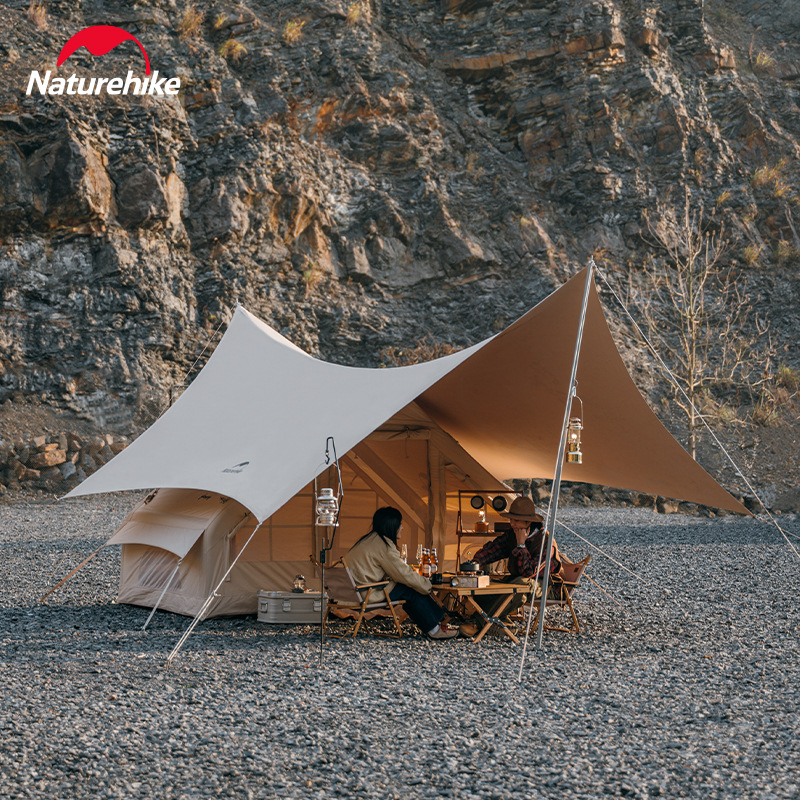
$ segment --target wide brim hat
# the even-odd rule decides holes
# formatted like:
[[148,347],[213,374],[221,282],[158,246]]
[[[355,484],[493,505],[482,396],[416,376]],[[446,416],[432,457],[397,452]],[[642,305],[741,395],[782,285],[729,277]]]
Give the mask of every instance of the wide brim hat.
[[537,513],[534,503],[529,497],[520,496],[513,501],[508,511],[502,513],[503,516],[509,519],[526,521],[531,522],[543,522],[543,517]]

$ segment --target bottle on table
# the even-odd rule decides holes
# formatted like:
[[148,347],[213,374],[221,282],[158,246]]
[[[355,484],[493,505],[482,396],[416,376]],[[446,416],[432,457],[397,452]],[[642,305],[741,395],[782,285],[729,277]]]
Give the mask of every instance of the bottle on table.
[[401,549],[401,557],[404,563],[408,564],[408,553],[407,546],[406,544],[402,544]]
[[433,573],[431,559],[431,555],[430,550],[426,548],[423,551],[422,570],[421,572],[422,576],[429,579]]

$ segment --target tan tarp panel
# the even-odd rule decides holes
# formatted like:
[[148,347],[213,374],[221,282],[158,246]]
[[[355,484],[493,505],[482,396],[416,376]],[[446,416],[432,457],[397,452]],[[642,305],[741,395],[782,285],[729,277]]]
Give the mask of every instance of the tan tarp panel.
[[[420,406],[488,471],[502,477],[553,477],[574,350],[585,276],[580,273],[417,398]],[[583,464],[564,464],[562,479],[636,490],[745,513],[746,509],[693,460],[655,416],[630,378],[609,331],[596,290],[592,284],[577,376],[577,393],[583,402]],[[574,413],[581,407],[575,402]]]

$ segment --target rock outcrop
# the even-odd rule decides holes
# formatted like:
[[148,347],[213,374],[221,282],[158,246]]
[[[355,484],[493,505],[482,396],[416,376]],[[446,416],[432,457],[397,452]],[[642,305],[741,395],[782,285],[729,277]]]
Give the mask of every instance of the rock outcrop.
[[52,436],[42,435],[18,440],[12,444],[0,444],[0,496],[9,490],[42,490],[62,494],[75,486],[124,449],[127,445],[127,439],[109,434],[87,438],[74,432]]
[[[716,209],[728,234],[728,264],[759,315],[770,317],[773,342],[787,365],[800,364],[796,333],[800,303],[797,168],[800,145],[800,11],[794,0],[656,0],[267,0],[199,4],[160,0],[144,3],[54,1],[39,16],[17,4],[0,3],[2,83],[0,87],[0,400],[34,394],[88,415],[109,430],[139,429],[163,409],[172,391],[199,367],[238,300],[306,349],[341,363],[377,365],[384,347],[411,346],[425,334],[458,347],[472,343],[505,326],[585,262],[591,253],[621,282],[644,261],[661,256],[648,238],[643,213],[689,196],[695,208]],[[179,97],[78,97],[25,95],[30,70],[52,69],[66,38],[90,24],[116,24],[140,38],[159,72],[181,78]],[[141,70],[141,53],[129,42],[99,59],[80,49],[61,69],[89,75]],[[630,348],[632,367],[641,356]]]

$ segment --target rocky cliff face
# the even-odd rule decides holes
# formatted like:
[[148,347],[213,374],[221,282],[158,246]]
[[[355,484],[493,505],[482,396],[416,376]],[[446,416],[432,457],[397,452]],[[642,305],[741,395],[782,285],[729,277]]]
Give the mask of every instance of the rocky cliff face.
[[[798,155],[800,151],[800,6],[793,0],[258,0],[247,3],[57,1],[41,6],[21,0],[0,5],[0,400],[36,394],[89,415],[108,429],[135,429],[157,415],[239,300],[303,348],[342,363],[377,365],[383,348],[413,347],[422,336],[463,347],[507,325],[596,254],[620,282],[653,252],[642,218],[658,201],[680,203],[686,188],[694,206],[717,209],[730,239],[727,257],[756,309],[771,318],[774,341],[787,365],[798,366]],[[97,58],[82,49],[57,70],[55,60],[67,39],[83,27],[102,24],[122,27],[143,42],[154,68],[182,80],[178,98],[26,96],[30,70],[108,77],[141,68],[141,54],[131,42]],[[628,346],[631,367],[644,365]]]

